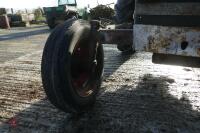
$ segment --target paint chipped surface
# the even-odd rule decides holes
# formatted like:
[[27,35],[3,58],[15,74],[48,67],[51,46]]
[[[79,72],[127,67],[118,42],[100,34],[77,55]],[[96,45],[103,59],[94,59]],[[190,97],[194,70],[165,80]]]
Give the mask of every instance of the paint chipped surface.
[[[136,50],[140,51],[144,51],[156,53],[171,54],[176,55],[189,56],[196,57],[200,57],[200,56],[197,50],[200,48],[200,32],[199,28],[176,27],[170,27],[147,25],[134,25],[134,42]],[[182,44],[185,42],[189,43],[185,49],[182,48]]]

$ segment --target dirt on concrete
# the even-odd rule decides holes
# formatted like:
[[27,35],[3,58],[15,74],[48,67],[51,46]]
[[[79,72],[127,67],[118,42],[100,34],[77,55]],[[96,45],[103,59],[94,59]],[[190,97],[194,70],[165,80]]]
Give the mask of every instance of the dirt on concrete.
[[200,133],[200,69],[194,68],[151,64],[151,54],[147,53],[137,53],[133,55],[125,55],[120,53],[115,46],[108,45],[104,45],[105,55],[105,63],[104,78],[101,89],[93,109],[79,116],[75,116],[71,114],[63,113],[50,104],[43,90],[40,72],[42,51],[46,40],[50,32],[47,27],[41,27],[37,28],[20,29],[19,32],[15,29],[8,32],[4,31],[0,36],[0,132],[4,133],[91,133],[168,133]]

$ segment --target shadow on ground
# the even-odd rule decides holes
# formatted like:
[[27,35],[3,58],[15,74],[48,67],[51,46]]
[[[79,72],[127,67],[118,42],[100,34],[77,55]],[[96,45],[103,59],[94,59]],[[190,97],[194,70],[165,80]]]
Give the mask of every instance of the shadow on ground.
[[28,31],[15,33],[12,33],[4,35],[0,35],[0,41],[3,41],[17,39],[27,37],[41,34],[50,33],[50,30],[47,28],[43,29],[40,29],[32,31]]
[[0,126],[0,129],[4,129],[9,132],[49,132],[72,133],[100,133],[104,132],[111,133],[158,133],[198,133],[200,130],[200,112],[193,110],[191,105],[187,97],[182,98],[178,99],[171,95],[168,91],[168,87],[174,80],[166,77],[162,77],[154,75],[147,74],[140,78],[140,81],[136,87],[130,86],[122,86],[114,92],[102,92],[97,99],[97,101],[94,107],[91,111],[85,113],[79,116],[74,116],[67,114],[62,113],[50,105],[46,99],[34,104],[14,117],[17,122],[16,126],[12,127],[10,121]]
[[[114,86],[107,86],[101,92],[97,98],[97,101],[93,109],[78,116],[61,112],[51,105],[45,98],[33,104],[20,103],[30,106],[22,111],[15,110],[18,114],[0,125],[0,132],[19,133],[45,133],[49,132],[56,133],[107,133],[199,133],[200,129],[200,112],[193,110],[193,109],[191,104],[186,95],[179,99],[173,96],[169,91],[170,87],[169,86],[174,83],[174,79],[163,76],[146,74],[141,76],[137,84]],[[122,55],[118,52],[114,51],[112,46],[106,49],[105,62],[105,79],[112,75],[116,70],[128,60],[135,57],[135,55],[132,56],[128,55]],[[41,87],[41,83],[35,86]],[[114,88],[115,86],[115,91],[110,91]],[[113,62],[116,64],[113,66]],[[11,106],[11,112],[13,110]]]
[[36,25],[32,26],[32,25],[29,27],[16,27],[11,29],[15,29],[14,30],[16,29],[17,30],[25,30],[30,29],[43,28],[48,26],[45,24],[42,25]]
[[131,86],[123,86],[114,92],[107,92],[100,95],[94,108],[90,111],[81,116],[72,118],[71,120],[66,120],[66,125],[65,129],[66,133],[68,132],[89,133],[87,132],[96,133],[104,132],[117,133],[125,133],[129,132],[134,133],[198,133],[200,130],[200,112],[193,110],[191,105],[187,97],[182,97],[181,99],[177,99],[168,92],[168,85],[174,81],[166,77],[157,77],[153,75],[144,75],[141,80],[135,88]]

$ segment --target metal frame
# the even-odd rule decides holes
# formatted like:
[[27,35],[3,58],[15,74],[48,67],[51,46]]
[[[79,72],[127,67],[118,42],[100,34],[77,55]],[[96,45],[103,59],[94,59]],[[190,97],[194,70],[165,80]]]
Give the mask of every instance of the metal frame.
[[200,66],[200,32],[200,1],[196,0],[173,0],[165,0],[161,1],[157,0],[136,0],[135,9],[135,15],[134,13],[135,22],[132,29],[113,29],[99,30],[100,36],[99,42],[103,44],[133,45],[132,47],[137,51],[143,51],[150,52],[154,53],[153,60],[154,63],[163,62],[166,58],[166,63],[170,65],[169,61],[177,60],[182,60],[186,65],[190,64],[194,66]]

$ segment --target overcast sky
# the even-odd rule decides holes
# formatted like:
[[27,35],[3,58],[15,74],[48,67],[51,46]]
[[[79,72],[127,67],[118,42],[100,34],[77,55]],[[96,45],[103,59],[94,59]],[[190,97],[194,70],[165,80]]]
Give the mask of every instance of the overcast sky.
[[[0,0],[0,7],[11,8],[33,8],[49,6],[56,6],[58,0]],[[84,7],[88,5],[89,3],[91,8],[92,7],[93,7],[97,5],[97,1],[100,3],[98,4],[107,4],[118,1],[116,0],[109,0],[109,1],[107,0],[77,0],[78,6],[79,7]]]

